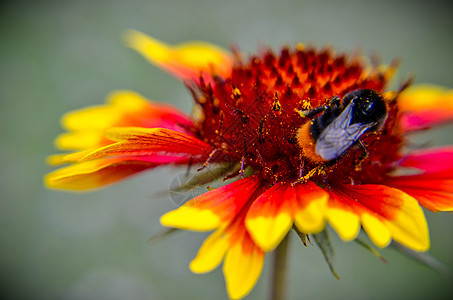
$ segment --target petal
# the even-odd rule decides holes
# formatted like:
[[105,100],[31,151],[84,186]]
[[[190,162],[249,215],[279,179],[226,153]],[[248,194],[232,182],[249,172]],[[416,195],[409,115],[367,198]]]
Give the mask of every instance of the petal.
[[261,273],[264,261],[264,252],[254,242],[245,228],[245,216],[249,203],[255,199],[262,191],[262,181],[252,176],[213,190],[191,200],[181,207],[161,217],[162,225],[194,230],[196,225],[203,226],[202,213],[211,212],[210,216],[217,216],[217,221],[212,223],[212,227],[218,228],[203,244],[190,266],[191,270],[196,273],[202,273],[210,271],[220,264],[221,260],[225,257],[223,268],[228,294],[231,299],[239,299],[249,293],[256,283]]
[[402,117],[401,122],[406,131],[411,131],[423,129],[438,124],[453,120],[453,90],[438,86],[432,85],[417,85],[407,89],[400,94],[398,98],[398,104],[399,108],[402,113]]
[[163,155],[179,154],[181,158],[201,157],[204,153],[207,157],[210,151],[210,145],[196,138],[184,133],[163,128],[117,127],[119,128],[111,128],[105,131],[105,135],[112,141],[117,141],[117,143],[111,144],[91,152],[80,159],[83,160],[97,159],[102,157],[111,156],[150,156],[154,154]]
[[362,224],[367,224],[363,227],[376,245],[381,247],[387,245],[389,241],[388,235],[389,231],[394,240],[416,251],[426,251],[429,247],[429,237],[427,223],[423,211],[414,198],[407,194],[397,189],[381,185],[356,185],[354,186],[345,186],[344,192],[350,197],[357,202],[356,209],[361,219]]
[[213,75],[227,75],[230,71],[232,63],[232,57],[227,51],[217,46],[208,43],[195,41],[183,43],[176,46],[172,46],[139,32],[131,30],[127,32],[125,37],[127,46],[137,51],[152,63],[168,72],[178,78],[183,79],[188,79],[197,80],[203,71]]
[[247,214],[245,223],[248,231],[256,243],[265,251],[269,251],[275,248],[285,236],[293,224],[293,219],[300,230],[307,233],[316,233],[323,229],[325,224],[324,219],[324,209],[328,194],[315,184],[310,182],[304,184],[300,184],[293,186],[289,184],[279,184],[275,185],[265,192],[253,202]]
[[[256,176],[251,176],[205,193],[192,199],[179,208],[166,214],[161,217],[161,222],[163,226],[173,227],[192,230],[211,230],[223,225],[227,225],[231,222],[239,217],[245,206],[252,199],[259,195],[262,189],[260,180]],[[208,215],[207,221],[203,218]]]
[[383,182],[384,184],[401,190],[417,199],[419,201],[420,205],[432,211],[453,211],[453,173],[451,168],[449,169],[436,172],[413,175],[403,176],[389,177]]
[[59,165],[67,163],[75,162],[79,160],[86,155],[91,152],[87,150],[88,151],[82,151],[66,154],[68,153],[62,154],[57,154],[47,157],[47,163],[51,165]]
[[87,130],[85,131],[71,132],[60,134],[55,141],[56,148],[63,150],[69,150],[86,149],[93,148],[99,145],[104,145],[109,143],[108,139],[106,139],[101,130]]
[[190,264],[190,268],[192,272],[197,273],[205,273],[210,271],[217,267],[220,264],[224,257],[229,245],[228,240],[224,235],[223,230],[218,230],[209,236],[204,242],[197,254]]
[[93,151],[85,151],[52,158],[51,162],[57,163],[71,161],[76,162],[72,165],[55,171],[46,176],[45,183],[48,187],[61,189],[82,190],[96,188],[144,170],[161,165],[175,163],[186,163],[190,161],[197,161],[209,147],[209,145],[187,134],[162,128],[139,128],[122,127],[113,128],[105,132],[110,139],[118,142]]
[[327,201],[329,197],[328,193],[311,181],[304,184],[295,185],[292,191],[292,198],[295,198],[297,204],[294,208],[294,221],[299,230],[305,233],[317,233],[324,229],[325,225],[325,216]]
[[370,213],[363,213],[361,216],[361,222],[364,229],[373,243],[382,248],[388,246],[391,240],[391,235],[390,231],[387,227],[381,220],[381,219]]
[[448,170],[453,170],[453,146],[445,146],[432,149],[426,149],[414,151],[407,155],[400,161],[399,165],[403,167],[410,167],[419,169],[427,172],[432,173]]
[[248,231],[251,235],[254,241],[265,251],[269,251],[275,248],[285,236],[291,227],[293,222],[292,220],[291,205],[290,200],[286,196],[286,185],[276,184],[255,200],[251,206],[247,214],[245,223]]
[[348,196],[340,194],[336,190],[331,190],[330,193],[327,208],[327,219],[331,225],[338,234],[343,241],[348,241],[352,240],[356,238],[360,230],[360,224],[359,217],[354,208],[355,208],[354,202],[350,200]]
[[160,221],[163,226],[169,227],[173,227],[182,229],[186,230],[203,231],[207,231],[215,229],[219,227],[221,223],[221,219],[209,209],[201,209],[196,207],[192,207],[188,205],[185,205],[177,209],[169,212],[161,216]]
[[242,230],[238,230],[232,240],[225,257],[223,268],[226,284],[228,294],[231,299],[239,299],[247,295],[255,285],[258,280],[262,270],[264,262],[264,253],[258,246],[254,244],[244,227]]
[[50,188],[81,191],[97,188],[122,179],[126,177],[142,171],[156,166],[156,164],[144,161],[140,161],[135,158],[130,158],[126,160],[119,158],[107,158],[109,159],[98,160],[94,160],[76,164],[59,169],[46,175],[44,179],[46,186]]
[[175,108],[169,105],[160,103],[155,103],[132,91],[116,91],[109,96],[106,105],[94,106],[71,112],[63,116],[62,121],[63,127],[70,131],[59,136],[56,140],[56,146],[61,149],[68,150],[90,149],[90,148],[103,146],[112,143],[104,135],[104,130],[112,127],[129,126],[147,127],[145,128],[158,127],[182,131],[184,128],[191,127],[192,123],[189,118]]

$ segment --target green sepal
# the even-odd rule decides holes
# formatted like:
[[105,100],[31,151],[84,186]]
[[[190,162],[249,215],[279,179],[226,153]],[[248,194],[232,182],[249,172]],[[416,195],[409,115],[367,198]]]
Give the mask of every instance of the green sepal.
[[446,275],[450,276],[453,275],[452,269],[429,254],[424,252],[418,252],[408,248],[394,241],[392,241],[389,247],[396,250],[415,261],[425,266],[442,275]]
[[388,263],[388,261],[376,250],[370,245],[362,240],[358,238],[357,237],[354,241],[363,247],[374,255],[379,259],[385,263]]
[[308,234],[306,234],[300,231],[297,227],[298,226],[293,225],[292,227],[293,229],[296,233],[305,247],[307,247],[307,239],[309,239]]
[[333,265],[334,255],[334,251],[330,238],[326,229],[323,230],[323,231],[317,234],[313,234],[314,239],[317,244],[319,247],[333,275],[338,279],[340,279],[340,278],[335,270]]
[[[170,190],[172,192],[177,192],[188,191],[193,189],[198,188],[206,184],[217,180],[224,176],[229,172],[234,169],[237,164],[227,163],[225,164],[215,165],[209,168],[207,168],[199,172],[187,179],[184,183],[179,186],[175,187]],[[190,173],[189,174],[185,177],[189,177]]]
[[149,243],[152,244],[159,242],[168,236],[180,230],[181,229],[175,228],[162,228],[162,229],[150,237],[148,240]]

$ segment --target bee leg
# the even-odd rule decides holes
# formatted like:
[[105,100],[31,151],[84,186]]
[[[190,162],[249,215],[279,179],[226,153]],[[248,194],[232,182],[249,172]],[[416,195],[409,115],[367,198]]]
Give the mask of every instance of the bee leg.
[[199,171],[200,171],[206,168],[207,166],[213,158],[213,157],[217,152],[219,150],[215,149],[212,151],[211,151],[206,160],[203,164],[199,169],[196,170]]
[[322,106],[313,109],[303,110],[294,109],[295,112],[298,113],[301,118],[306,118],[310,119],[317,115],[318,114],[324,111],[329,107],[327,106]]
[[358,140],[358,143],[359,147],[362,151],[362,152],[357,161],[355,165],[355,170],[357,170],[357,171],[361,170],[361,165],[364,160],[369,156],[369,154],[366,148],[361,140]]
[[299,178],[303,177],[304,173],[303,175],[304,164],[305,166],[304,161],[302,161],[300,166],[299,173]]
[[240,176],[242,180],[244,177],[244,170],[245,156],[242,156],[240,170]]
[[308,173],[302,176],[297,180],[290,185],[294,185],[301,182],[305,182],[309,180],[312,177],[316,175],[321,175],[325,176],[326,172],[325,173],[326,167],[326,165],[325,164],[321,164],[307,172]]

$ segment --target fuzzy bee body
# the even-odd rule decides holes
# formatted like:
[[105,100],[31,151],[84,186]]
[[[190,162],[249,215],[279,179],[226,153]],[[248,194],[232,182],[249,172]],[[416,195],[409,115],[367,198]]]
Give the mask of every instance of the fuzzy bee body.
[[338,97],[333,97],[328,105],[301,113],[305,116],[310,117],[314,116],[312,120],[303,124],[297,133],[297,139],[303,155],[307,157],[312,161],[321,163],[335,160],[341,158],[366,133],[378,131],[386,119],[387,113],[387,108],[382,96],[373,90],[365,89],[360,89],[351,92],[345,95],[342,100]]

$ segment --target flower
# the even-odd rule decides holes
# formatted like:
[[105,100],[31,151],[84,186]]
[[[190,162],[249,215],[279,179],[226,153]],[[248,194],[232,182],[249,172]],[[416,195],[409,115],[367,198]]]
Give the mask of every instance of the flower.
[[[51,156],[50,164],[70,164],[47,175],[44,182],[49,188],[83,190],[100,187],[145,170],[164,165],[180,165],[197,166],[199,172],[220,168],[219,175],[232,182],[208,191],[160,217],[162,225],[181,229],[213,232],[204,242],[190,266],[194,273],[210,272],[222,262],[228,294],[233,299],[241,298],[248,294],[260,276],[266,252],[276,248],[292,227],[305,235],[321,233],[328,222],[344,241],[354,240],[362,227],[376,246],[385,247],[393,240],[416,251],[426,251],[430,244],[427,224],[422,207],[435,211],[453,211],[453,146],[415,150],[407,143],[408,135],[453,119],[453,94],[451,90],[431,85],[417,86],[404,85],[397,91],[387,91],[387,85],[397,66],[396,62],[386,66],[368,64],[362,56],[337,55],[330,49],[317,50],[300,44],[294,48],[284,47],[277,55],[266,49],[260,54],[244,60],[239,52],[230,53],[208,43],[194,42],[171,46],[138,32],[131,31],[126,36],[127,44],[153,63],[185,82],[195,101],[196,112],[191,118],[171,106],[150,101],[131,91],[119,91],[112,94],[106,105],[88,108],[67,114],[63,119],[63,126],[69,131],[56,138],[57,148],[76,152]],[[375,121],[358,116],[360,102],[365,103],[364,114],[382,105]],[[328,125],[345,120],[347,124],[334,130]],[[333,156],[322,156],[315,146],[330,152]],[[338,139],[337,134],[346,135],[350,140]]]

